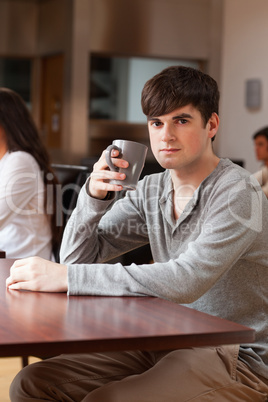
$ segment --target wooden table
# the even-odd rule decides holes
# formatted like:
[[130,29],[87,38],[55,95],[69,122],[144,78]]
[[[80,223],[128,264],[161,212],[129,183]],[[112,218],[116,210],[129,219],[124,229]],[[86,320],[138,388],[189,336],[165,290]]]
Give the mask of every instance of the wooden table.
[[151,297],[110,297],[68,296],[63,293],[47,293],[7,290],[5,286],[5,280],[9,275],[9,269],[13,261],[6,259],[0,259],[0,356],[50,356],[62,353],[73,353],[136,349],[149,350],[160,350],[222,344],[231,344],[254,342],[254,330],[229,321],[208,315],[168,301]]

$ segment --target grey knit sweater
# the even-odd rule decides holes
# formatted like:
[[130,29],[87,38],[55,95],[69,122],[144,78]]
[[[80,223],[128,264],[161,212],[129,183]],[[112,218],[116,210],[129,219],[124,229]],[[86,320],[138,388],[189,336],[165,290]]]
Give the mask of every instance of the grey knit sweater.
[[[128,192],[126,196],[116,202],[92,199],[88,194],[85,185],[81,190],[76,208],[71,217],[65,230],[61,251],[61,262],[68,265],[68,295],[78,295],[141,296],[149,295],[167,299],[213,315],[219,316],[251,327],[256,330],[256,343],[247,345],[241,345],[239,358],[243,360],[257,373],[268,379],[268,250],[267,246],[268,230],[268,202],[255,178],[246,171],[227,159],[221,159],[217,167],[201,184],[189,201],[179,219],[175,221],[173,214],[172,194],[173,190],[169,171],[145,177],[140,183],[136,191]],[[150,242],[154,263],[142,265],[132,264],[126,267],[119,263],[113,264],[105,262],[129,250]]]

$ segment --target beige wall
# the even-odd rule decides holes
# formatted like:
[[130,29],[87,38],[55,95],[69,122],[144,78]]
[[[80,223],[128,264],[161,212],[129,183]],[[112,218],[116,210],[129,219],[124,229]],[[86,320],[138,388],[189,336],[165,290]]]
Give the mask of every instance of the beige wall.
[[[0,5],[0,55],[5,54],[7,49],[13,54],[29,54],[37,57],[61,52],[65,53],[64,88],[64,116],[63,120],[64,138],[63,150],[65,154],[77,161],[87,154],[91,131],[88,122],[88,98],[89,54],[93,51],[121,55],[125,55],[197,59],[206,61],[208,72],[220,81],[222,0],[57,0],[43,0],[39,2],[35,0],[1,0]],[[38,62],[36,62],[35,82],[38,87]],[[38,88],[35,91],[35,99],[38,103]],[[14,20],[19,21],[15,26]],[[14,31],[16,25],[16,37]]]
[[188,58],[203,59],[207,59],[209,54],[209,32],[208,28],[210,19],[210,0],[137,0],[133,1],[127,0],[93,0],[91,11],[92,18],[90,43],[92,51],[98,51],[128,54],[148,55],[170,57],[178,56]]
[[42,55],[60,52],[67,52],[70,46],[72,33],[72,18],[73,10],[72,6],[73,2],[72,0],[43,0],[38,2],[38,9],[39,13],[38,22],[37,48],[38,54]]
[[37,4],[33,1],[29,1],[25,2],[20,0],[1,0],[0,5],[0,55],[11,56],[15,55],[18,56],[30,56],[34,55],[36,51],[38,20],[38,9]]
[[[253,173],[259,166],[254,155],[252,139],[252,134],[264,125],[268,125],[268,52],[267,48],[268,28],[267,20],[268,16],[268,4],[267,0],[225,0],[224,5],[224,19],[221,90],[222,88],[221,117],[220,152],[222,156],[228,156],[239,159],[244,159],[246,163],[246,168]],[[262,84],[262,104],[260,109],[256,110],[250,110],[245,107],[245,80],[259,78]]]

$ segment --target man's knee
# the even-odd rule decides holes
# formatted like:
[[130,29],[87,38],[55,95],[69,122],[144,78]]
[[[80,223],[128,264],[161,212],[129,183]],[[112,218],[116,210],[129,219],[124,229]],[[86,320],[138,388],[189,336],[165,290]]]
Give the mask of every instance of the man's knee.
[[22,402],[30,397],[36,397],[35,389],[36,390],[38,389],[39,395],[41,392],[41,390],[44,385],[44,371],[42,367],[40,367],[38,363],[34,363],[36,364],[31,364],[20,371],[15,377],[11,383],[9,393],[11,402]]

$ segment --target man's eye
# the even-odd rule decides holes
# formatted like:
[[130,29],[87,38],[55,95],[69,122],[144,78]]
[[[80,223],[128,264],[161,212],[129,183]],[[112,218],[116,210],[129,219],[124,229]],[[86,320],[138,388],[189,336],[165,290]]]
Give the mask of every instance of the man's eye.
[[152,126],[157,127],[161,126],[161,122],[154,122],[153,121]]
[[186,124],[187,122],[187,120],[185,119],[180,119],[178,120],[179,124]]

